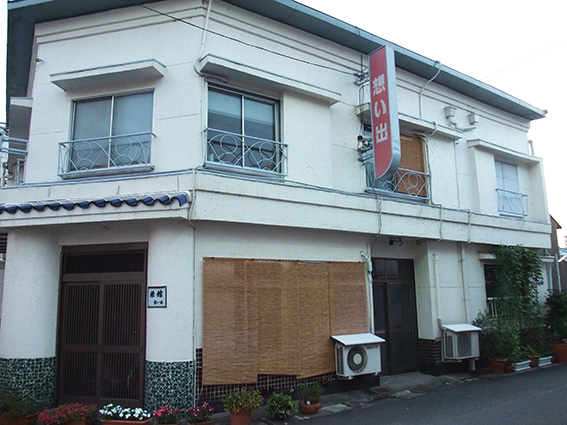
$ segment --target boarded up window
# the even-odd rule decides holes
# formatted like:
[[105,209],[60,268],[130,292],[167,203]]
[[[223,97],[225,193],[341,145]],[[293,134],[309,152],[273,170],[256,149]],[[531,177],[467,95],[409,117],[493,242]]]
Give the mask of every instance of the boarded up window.
[[425,172],[424,158],[423,143],[421,139],[404,135],[401,135],[401,155],[399,167],[404,169],[421,172]]
[[287,261],[216,259],[206,258],[204,262],[203,287],[203,385],[235,384],[256,382],[257,374],[292,375],[301,378],[334,372],[334,353],[331,335],[369,332],[365,271],[363,263],[314,263]]
[[421,173],[425,173],[425,161],[424,156],[423,143],[421,139],[409,136],[401,135],[401,155],[399,168],[397,172],[398,181],[397,186],[397,192],[423,197],[426,196],[426,190],[425,177]]

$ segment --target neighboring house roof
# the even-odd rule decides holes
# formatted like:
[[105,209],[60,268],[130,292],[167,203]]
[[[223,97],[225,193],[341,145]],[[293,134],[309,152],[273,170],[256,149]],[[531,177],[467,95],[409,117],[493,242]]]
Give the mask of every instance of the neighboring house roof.
[[[434,61],[344,22],[292,0],[222,0],[228,3],[353,49],[367,54],[384,45],[389,45],[395,50],[396,66],[426,79],[432,78],[438,70],[438,63]],[[8,2],[8,53],[7,76],[7,96],[26,96],[33,37],[33,27],[35,23],[49,21],[94,13],[112,9],[131,6],[135,4],[151,3],[159,0],[103,0],[89,1],[67,0],[17,0]],[[443,66],[435,82],[462,94],[499,109],[530,120],[543,118],[546,112],[528,104],[504,92],[450,68]]]

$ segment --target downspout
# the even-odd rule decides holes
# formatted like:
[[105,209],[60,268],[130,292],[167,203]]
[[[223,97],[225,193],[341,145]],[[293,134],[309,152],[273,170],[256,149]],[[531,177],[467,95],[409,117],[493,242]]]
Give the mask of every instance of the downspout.
[[198,55],[193,65],[193,69],[198,75],[202,75],[200,71],[197,68],[197,64],[201,61],[202,57],[205,47],[206,37],[208,30],[209,19],[212,6],[212,0],[208,0],[207,10],[205,18],[205,24],[203,28],[201,41],[200,48]]
[[558,290],[561,291],[562,291],[562,287],[560,274],[560,270],[559,263],[558,254],[555,254],[555,263],[557,276]]
[[366,282],[366,289],[368,304],[368,317],[370,326],[370,330],[375,334],[374,317],[374,310],[372,292],[372,269],[371,253],[369,245],[367,252],[363,251],[360,252],[361,257],[365,260]]
[[466,253],[465,248],[463,244],[459,243],[458,245],[459,249],[458,253],[459,257],[460,270],[462,289],[463,304],[464,310],[465,323],[470,323],[470,319],[468,303],[469,302],[468,287],[466,283],[464,265]]
[[419,93],[419,118],[423,118],[422,115],[422,99],[423,93],[427,85],[433,81],[440,73],[442,69],[442,63],[439,61],[435,61],[435,64],[438,64],[439,68],[435,75],[422,86]]
[[438,284],[438,254],[433,254],[433,280],[435,292],[435,299],[437,319],[438,325],[441,330],[443,329],[443,325],[441,313],[440,302],[440,298]]
[[[192,273],[193,313],[193,327],[192,334],[193,356],[195,363],[197,358],[196,337],[196,308],[197,304],[196,299],[196,276],[197,278],[196,269],[196,227],[191,218],[196,200],[196,170],[192,169],[193,179],[192,202],[188,214],[188,219],[189,223],[193,229],[193,243],[192,264],[193,268]],[[192,406],[195,407],[195,401],[197,398],[197,384],[196,379],[193,379],[193,401]]]

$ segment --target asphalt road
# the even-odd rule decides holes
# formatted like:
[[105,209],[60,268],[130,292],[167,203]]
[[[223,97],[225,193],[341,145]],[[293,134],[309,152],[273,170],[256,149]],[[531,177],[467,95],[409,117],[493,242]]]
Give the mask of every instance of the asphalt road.
[[567,363],[503,376],[485,375],[453,385],[421,388],[416,392],[397,399],[386,398],[369,407],[350,410],[320,417],[315,416],[306,421],[306,425],[324,424],[329,425],[377,425],[381,424],[396,425],[409,424],[430,425],[472,425],[487,424],[501,425],[512,424],[517,425],[550,424],[567,425]]

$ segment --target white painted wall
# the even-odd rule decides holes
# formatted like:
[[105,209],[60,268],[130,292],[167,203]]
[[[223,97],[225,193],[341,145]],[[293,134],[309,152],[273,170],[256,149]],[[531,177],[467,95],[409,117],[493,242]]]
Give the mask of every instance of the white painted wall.
[[[26,182],[61,181],[56,175],[58,143],[69,139],[72,100],[147,90],[154,90],[154,139],[152,157],[156,172],[177,170],[201,166],[204,158],[205,141],[203,131],[206,124],[206,86],[192,68],[199,53],[202,32],[196,28],[176,22],[140,8],[127,8],[114,11],[37,25],[36,56],[42,60],[33,64],[30,94],[34,99]],[[323,68],[277,55],[212,34],[207,35],[203,55],[210,55],[232,61],[234,67],[246,66],[250,73],[263,73],[264,80],[237,73],[230,76],[228,85],[276,97],[281,101],[281,140],[289,145],[288,180],[358,193],[365,191],[364,171],[356,152],[356,138],[360,131],[360,122],[354,113],[354,106],[369,99],[368,85],[360,91],[352,74],[359,70],[361,57],[356,52],[221,2],[213,2],[209,29],[266,49],[276,49],[284,54],[336,69]],[[432,82],[419,94],[426,80],[398,68],[399,111],[444,126],[450,126],[442,109],[449,104],[457,107],[456,120],[462,128],[468,125],[467,113],[475,112],[479,117],[477,128],[463,133],[463,139],[452,141],[438,134],[428,137],[427,148],[432,185],[432,201],[447,208],[469,210],[483,214],[498,215],[495,191],[494,158],[490,153],[467,148],[466,139],[480,139],[527,155],[528,121],[480,103]],[[154,58],[166,67],[166,76],[154,81],[131,81],[122,85],[65,91],[50,82],[51,74]],[[530,202],[529,220],[548,222],[541,168],[523,166],[520,189],[527,194]],[[200,25],[204,24],[205,9],[199,0],[162,2],[154,7]],[[302,84],[336,92],[341,100],[331,106],[306,92],[299,94],[296,89]],[[289,88],[276,84],[271,80],[288,79]]]
[[[478,126],[455,141],[440,133],[427,136],[428,167],[432,175],[432,205],[422,204],[366,194],[364,170],[356,152],[356,139],[361,127],[353,107],[370,99],[367,87],[360,92],[352,74],[360,69],[361,54],[215,0],[209,26],[212,30],[305,60],[336,68],[339,72],[292,60],[208,34],[204,53],[241,63],[252,75],[239,71],[229,78],[229,86],[280,99],[282,141],[289,145],[288,175],[283,184],[200,172],[176,173],[189,168],[202,168],[204,157],[208,83],[194,71],[202,31],[136,7],[38,25],[30,89],[33,106],[26,180],[28,187],[1,190],[0,202],[19,203],[63,199],[91,199],[139,194],[193,191],[192,207],[133,207],[21,213],[0,216],[0,226],[10,229],[8,260],[5,272],[4,304],[12,311],[2,319],[0,358],[54,356],[60,246],[112,243],[148,242],[148,286],[168,285],[168,308],[148,310],[148,361],[180,361],[192,359],[194,348],[202,346],[202,258],[209,257],[288,259],[307,261],[358,261],[379,232],[372,256],[390,258],[409,258],[414,260],[420,338],[439,338],[438,317],[445,323],[469,322],[485,304],[483,267],[477,252],[501,243],[545,248],[549,243],[549,228],[542,169],[538,160],[519,162],[520,186],[530,199],[528,221],[498,216],[494,151],[469,146],[467,140],[478,139],[526,155],[528,122],[432,83],[423,91],[421,114],[419,92],[426,81],[398,68],[399,112],[449,127],[442,108],[450,104],[458,108],[456,120],[465,127],[469,111],[480,115]],[[146,90],[154,91],[154,140],[152,158],[156,171],[148,177],[65,183],[56,175],[58,143],[69,139],[73,100]],[[65,91],[51,83],[51,74],[155,58],[166,67],[165,77],[151,81],[134,80],[118,85]],[[154,3],[158,9],[203,26],[205,9],[199,0]],[[389,247],[388,235],[403,237],[403,247]],[[196,231],[184,220],[190,212]],[[337,100],[322,99],[320,91]]]
[[147,308],[147,331],[146,359],[150,361],[165,361],[169,362],[193,360],[194,303],[193,270],[193,229],[187,221],[175,220],[153,222],[150,226],[148,250],[148,271],[147,286],[167,286],[167,308]]
[[27,228],[9,232],[7,255],[11,260],[6,263],[3,297],[4,314],[2,318],[2,332],[0,332],[0,358],[42,358],[55,356],[56,345],[57,313],[59,279],[60,253],[56,238],[52,229],[42,228]]

